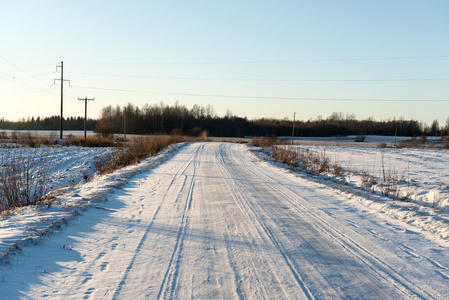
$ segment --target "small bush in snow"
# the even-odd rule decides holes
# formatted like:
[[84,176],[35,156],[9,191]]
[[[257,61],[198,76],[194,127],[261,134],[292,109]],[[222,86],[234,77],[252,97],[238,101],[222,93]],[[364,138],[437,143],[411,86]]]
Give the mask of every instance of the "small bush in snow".
[[53,166],[52,162],[48,157],[48,148],[20,148],[20,147],[1,152],[0,181],[0,212],[10,208],[19,207],[35,203],[48,193],[48,184]]
[[254,146],[263,148],[267,148],[271,147],[275,145],[281,145],[286,143],[274,136],[269,136],[271,137],[253,137],[252,139],[252,143],[250,143]]
[[315,173],[320,173],[329,172],[336,176],[340,176],[344,173],[342,167],[335,162],[331,164],[330,158],[327,156],[325,150],[318,154],[308,150],[302,150],[296,147],[296,148],[285,146],[272,146],[272,155],[274,159],[280,162],[286,163],[305,170],[311,171]]
[[153,155],[164,149],[170,145],[177,143],[189,141],[193,141],[193,139],[184,137],[174,136],[157,136],[153,137],[141,138],[133,142],[123,145],[119,151],[112,155],[107,157],[99,157],[95,159],[95,167],[99,173],[103,174],[112,172],[120,168],[139,162],[145,158]]

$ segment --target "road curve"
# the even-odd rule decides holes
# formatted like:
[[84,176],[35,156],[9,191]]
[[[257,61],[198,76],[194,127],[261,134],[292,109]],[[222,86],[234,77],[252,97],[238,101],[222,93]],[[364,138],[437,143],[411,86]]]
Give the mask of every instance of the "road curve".
[[[412,259],[404,252],[413,253],[412,248],[402,247],[402,251],[393,251],[394,239],[382,242],[371,228],[369,234],[361,224],[356,224],[360,214],[346,205],[346,222],[341,222],[331,211],[336,200],[345,197],[321,184],[286,173],[264,163],[259,162],[246,146],[226,143],[194,143],[186,146],[171,159],[153,170],[138,175],[128,184],[114,193],[105,204],[104,215],[100,220],[88,220],[90,230],[68,232],[72,241],[74,257],[58,263],[58,268],[41,276],[39,282],[24,289],[23,296],[31,298],[49,296],[65,298],[132,299],[282,299],[428,299],[446,297],[444,288],[438,283],[433,288],[431,280],[419,280],[419,268],[435,268],[444,274],[446,267],[428,257]],[[76,222],[89,217],[88,212]],[[329,205],[322,208],[327,198]],[[407,234],[398,230],[396,234]]]

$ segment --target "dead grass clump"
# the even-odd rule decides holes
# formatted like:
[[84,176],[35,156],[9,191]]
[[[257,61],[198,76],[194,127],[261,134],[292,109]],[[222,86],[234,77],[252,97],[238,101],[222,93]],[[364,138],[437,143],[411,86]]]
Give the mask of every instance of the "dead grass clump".
[[326,172],[330,170],[330,161],[329,157],[326,156],[325,149],[323,149],[323,150],[320,154],[316,154],[312,155],[312,171],[316,172],[317,173],[322,173]]
[[121,168],[138,162],[159,152],[169,146],[173,144],[188,141],[192,141],[192,139],[188,139],[184,137],[174,136],[160,136],[156,137],[149,137],[141,138],[127,144],[122,145],[120,150],[111,156],[95,158],[95,167],[100,174],[109,173]]
[[400,141],[398,145],[397,143],[397,148],[430,148],[445,149],[449,149],[449,142],[448,137],[441,137],[441,139],[436,140],[431,140],[429,141],[426,136],[421,136],[420,138],[412,137],[412,140],[408,140]]
[[14,144],[26,147],[36,148],[44,146],[48,146],[57,144],[57,140],[45,137],[39,136],[37,134],[33,134],[29,132],[12,132],[10,138],[10,142],[14,143]]
[[11,208],[24,206],[35,203],[48,193],[48,183],[52,174],[53,164],[52,160],[48,156],[48,148],[14,148],[7,151],[1,151],[1,158],[2,164],[0,167],[0,212]]
[[374,176],[368,172],[364,171],[363,171],[359,174],[361,174],[361,181],[363,186],[369,188],[378,184],[378,179]]
[[340,177],[344,175],[344,172],[342,166],[340,165],[336,162],[334,162],[334,163],[331,167],[332,173],[334,177]]
[[272,146],[272,157],[277,161],[301,168],[302,170],[306,170],[311,171],[315,173],[321,173],[328,172],[332,174],[337,177],[343,175],[343,168],[336,162],[330,164],[330,159],[326,154],[325,150],[318,154],[313,152],[308,149],[302,150],[299,148],[294,148],[286,146]]
[[269,136],[271,137],[253,137],[252,140],[252,145],[257,147],[266,148],[276,145],[285,144],[281,140],[274,136]]
[[300,157],[299,156],[300,152],[293,148],[278,146],[272,146],[272,156],[278,161],[282,163],[284,163],[292,165],[297,166],[299,161],[300,161]]
[[423,145],[419,143],[412,141],[400,141],[397,145],[396,147],[399,148],[414,148],[423,147]]
[[404,175],[400,177],[397,173],[395,169],[386,169],[384,161],[384,152],[382,152],[381,159],[382,177],[379,183],[381,195],[395,199],[403,201],[407,201],[414,194],[416,189],[410,185]]
[[64,145],[67,146],[94,147],[113,147],[118,146],[122,143],[119,141],[114,141],[113,139],[109,138],[104,138],[100,136],[96,136],[98,137],[89,137],[85,139],[84,138],[76,137],[68,137],[70,138],[64,140]]

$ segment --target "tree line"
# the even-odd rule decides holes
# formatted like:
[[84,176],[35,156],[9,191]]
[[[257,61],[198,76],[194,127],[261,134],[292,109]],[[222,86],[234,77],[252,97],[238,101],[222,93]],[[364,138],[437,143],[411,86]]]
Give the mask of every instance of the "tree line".
[[[251,120],[233,115],[229,110],[223,117],[218,116],[210,105],[206,106],[195,105],[190,109],[177,104],[171,106],[161,103],[152,105],[146,104],[140,108],[132,104],[121,107],[108,106],[102,109],[97,126],[97,131],[105,134],[118,133],[123,133],[125,129],[127,133],[136,134],[165,134],[196,135],[203,131],[207,131],[210,136],[225,137],[264,136],[291,136],[293,124],[292,120],[269,119],[265,118]],[[371,117],[365,120],[357,120],[355,115],[334,112],[327,118],[319,117],[313,120],[295,121],[295,136],[314,137],[342,136],[351,135],[397,135],[401,136],[448,135],[449,119],[445,128],[439,126],[438,121],[434,121],[430,127],[423,123],[415,120],[398,119],[378,121]]]
[[[292,136],[293,120],[264,118],[252,120],[234,115],[230,110],[223,116],[218,116],[211,105],[203,106],[195,105],[190,109],[177,103],[173,105],[159,104],[145,104],[141,108],[130,103],[125,106],[107,106],[102,109],[97,120],[91,119],[87,120],[87,129],[95,131],[105,136],[120,133],[135,134],[164,134],[196,136],[203,132],[207,132],[210,136],[225,137],[266,136]],[[444,126],[440,126],[436,119],[430,126],[415,120],[398,119],[377,121],[372,117],[364,120],[358,120],[355,115],[335,112],[326,118],[319,117],[305,121],[301,120],[295,121],[295,136],[314,137],[342,136],[351,135],[383,135],[414,136],[429,135],[433,136],[448,135],[449,119]],[[60,130],[60,116],[51,116],[53,117],[23,119],[16,122],[11,122],[0,118],[0,129],[19,130]],[[80,117],[72,117],[64,119],[64,130],[84,130],[84,119]]]
[[[60,116],[52,116],[50,117],[39,117],[35,118],[33,117],[12,122],[5,119],[4,118],[0,119],[0,129],[13,130],[60,130]],[[84,118],[80,117],[67,117],[69,118],[64,118],[63,123],[64,130],[84,130]],[[97,124],[97,120],[93,119],[88,119],[86,122],[86,130],[95,130]]]

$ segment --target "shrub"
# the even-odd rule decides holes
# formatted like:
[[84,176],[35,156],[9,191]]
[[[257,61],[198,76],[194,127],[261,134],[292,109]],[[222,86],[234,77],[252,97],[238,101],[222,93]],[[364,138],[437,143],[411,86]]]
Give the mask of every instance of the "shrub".
[[170,133],[170,135],[175,136],[183,136],[184,134],[184,130],[180,128],[177,128],[173,129]]
[[159,136],[157,137],[150,137],[140,138],[132,142],[123,145],[119,151],[112,155],[107,157],[101,157],[95,158],[95,167],[99,173],[103,174],[112,172],[118,169],[138,162],[147,157],[152,156],[169,146],[173,144],[187,141],[187,138],[176,136]]
[[64,140],[64,145],[67,146],[72,146],[91,147],[114,147],[118,145],[120,145],[121,144],[109,138],[104,138],[100,136],[96,136],[98,137],[89,137],[85,139],[83,138],[72,137]]
[[284,141],[281,140],[274,136],[270,136],[268,137],[253,137],[252,140],[252,145],[257,147],[266,148],[271,147],[275,145],[280,145],[285,144]]
[[0,211],[15,207],[19,207],[35,203],[48,193],[48,184],[53,167],[53,163],[48,157],[48,148],[30,149],[32,148],[15,148],[1,153],[1,158],[2,164],[0,167]]
[[114,127],[111,125],[104,124],[100,123],[98,123],[96,127],[96,128],[95,132],[99,133],[104,138],[111,138],[113,135],[114,131]]
[[298,167],[304,170],[308,170],[317,173],[330,172],[336,176],[341,176],[343,173],[343,168],[335,162],[332,165],[330,162],[330,158],[326,154],[325,149],[319,154],[317,154],[308,150],[302,150],[296,147],[297,148],[286,146],[272,146],[272,156],[275,160],[280,162],[289,164],[293,166]]

